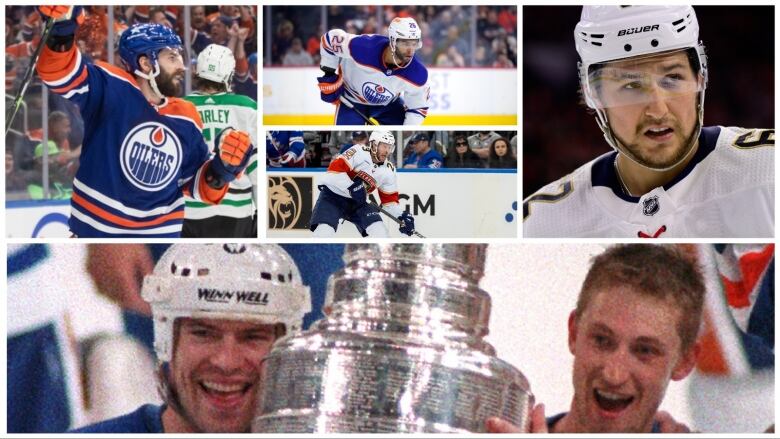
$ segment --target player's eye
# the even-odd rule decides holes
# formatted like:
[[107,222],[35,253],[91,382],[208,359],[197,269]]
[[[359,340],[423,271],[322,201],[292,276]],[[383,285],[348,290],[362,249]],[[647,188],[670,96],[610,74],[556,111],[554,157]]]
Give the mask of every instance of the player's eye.
[[660,86],[666,89],[676,89],[681,87],[684,79],[681,74],[669,74],[660,79]]

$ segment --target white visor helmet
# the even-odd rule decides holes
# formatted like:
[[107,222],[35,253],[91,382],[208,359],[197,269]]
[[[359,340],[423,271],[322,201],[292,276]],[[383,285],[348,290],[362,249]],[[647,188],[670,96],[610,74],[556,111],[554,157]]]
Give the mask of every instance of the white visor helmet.
[[[409,17],[396,17],[389,23],[388,30],[389,44],[395,62],[395,56],[398,40],[417,40],[415,46],[415,50],[422,48],[422,33],[420,27],[414,19]],[[410,58],[408,62],[403,67],[409,66],[413,58]]]
[[[599,85],[604,84],[606,77],[630,77],[640,84],[655,82],[662,83],[666,89],[678,93],[697,93],[697,123],[687,150],[690,154],[702,127],[704,97],[707,81],[707,63],[704,47],[698,39],[699,29],[697,18],[692,6],[584,6],[580,20],[574,31],[576,49],[581,59],[579,66],[579,78],[586,106],[596,110],[598,123],[610,145],[638,164],[656,170],[670,169],[684,160],[689,154],[684,155],[676,163],[660,168],[649,166],[621,145],[610,126],[606,108],[642,102],[639,92],[628,100],[611,100],[599,95]],[[643,74],[638,80],[636,71],[611,67],[611,63],[625,65],[627,60],[651,60],[655,56],[672,54],[676,51],[686,51],[697,77],[689,81],[670,81],[651,74]]]
[[171,362],[174,340],[174,322],[179,317],[238,320],[269,324],[284,324],[287,334],[301,331],[304,315],[311,310],[309,287],[303,285],[297,267],[292,259],[280,246],[271,244],[175,244],[170,247],[158,262],[152,274],[143,279],[142,297],[151,305],[153,317],[155,338],[154,345],[159,362]]
[[224,84],[228,93],[231,89],[231,85],[236,63],[235,58],[231,50],[224,46],[216,44],[211,44],[199,53],[197,60],[196,76],[211,81]]

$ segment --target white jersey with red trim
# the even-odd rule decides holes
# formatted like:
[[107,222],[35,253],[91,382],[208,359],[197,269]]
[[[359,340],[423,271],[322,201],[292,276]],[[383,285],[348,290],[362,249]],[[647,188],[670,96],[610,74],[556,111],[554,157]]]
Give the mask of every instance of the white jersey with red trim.
[[774,130],[714,126],[702,128],[698,148],[693,158],[672,181],[639,197],[628,196],[622,190],[613,166],[618,152],[607,153],[579,168],[569,175],[544,187],[524,201],[523,237],[633,237],[661,238],[684,237],[709,238],[769,238],[774,236]]
[[427,115],[430,90],[428,83],[428,72],[416,55],[407,66],[400,68],[391,68],[384,63],[384,52],[389,49],[389,38],[381,35],[356,35],[347,33],[340,29],[333,29],[321,37],[321,65],[337,70],[340,65],[344,88],[343,96],[351,102],[373,106],[385,106],[402,96],[406,107],[404,125],[420,125]]
[[[337,194],[346,198],[351,198],[348,189],[353,183],[353,179],[360,174],[363,179],[373,179],[381,204],[396,217],[403,213],[398,203],[399,199],[395,166],[386,160],[382,163],[376,164],[372,159],[369,147],[357,143],[335,158],[328,167],[327,172],[321,181],[328,189]],[[366,192],[373,193],[374,187],[370,187]]]

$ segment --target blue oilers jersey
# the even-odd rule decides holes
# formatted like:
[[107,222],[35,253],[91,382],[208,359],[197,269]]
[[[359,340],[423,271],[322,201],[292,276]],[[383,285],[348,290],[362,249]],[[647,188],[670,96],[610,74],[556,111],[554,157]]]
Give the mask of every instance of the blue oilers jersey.
[[125,415],[80,428],[72,431],[72,433],[164,433],[161,415],[166,406],[164,405],[160,406],[149,404],[142,406],[135,411]]
[[420,156],[415,152],[410,155],[404,163],[404,166],[410,165],[415,165],[416,168],[429,168],[433,169],[442,168],[444,160],[442,156],[435,150],[431,149],[427,152]]
[[298,166],[303,167],[305,155],[305,145],[303,139],[303,131],[268,131],[266,134],[266,145],[267,163],[272,166],[277,167],[281,166],[279,160],[285,154],[292,151],[296,157],[293,163],[289,163],[288,166]]
[[201,133],[202,123],[193,104],[180,99],[168,98],[159,106],[150,105],[131,75],[115,66],[100,62],[93,64],[87,63],[75,46],[66,52],[56,52],[44,46],[36,70],[50,90],[78,105],[85,123],[85,131],[79,169],[74,179],[69,224],[71,231],[78,237],[176,237],[180,235],[184,212],[183,190],[188,190],[197,200],[201,198],[199,181],[204,177],[209,151]]
[[386,106],[402,97],[406,110],[403,125],[420,125],[427,115],[430,90],[427,70],[416,55],[407,66],[394,68],[384,63],[384,52],[389,49],[389,38],[381,35],[356,35],[347,33],[340,29],[333,29],[321,37],[321,65],[336,69],[340,66],[343,82],[343,97],[354,103],[372,106]]

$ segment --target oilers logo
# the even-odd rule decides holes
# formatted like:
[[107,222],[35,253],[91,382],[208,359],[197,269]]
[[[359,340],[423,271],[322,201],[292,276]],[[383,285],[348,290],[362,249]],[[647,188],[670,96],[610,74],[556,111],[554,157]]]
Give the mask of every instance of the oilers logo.
[[172,130],[157,122],[149,122],[137,126],[130,131],[122,143],[120,153],[121,167],[125,177],[136,187],[145,191],[157,191],[167,186],[178,175],[182,160],[182,148],[181,143]]
[[388,90],[383,86],[372,82],[367,82],[363,84],[362,91],[363,97],[367,100],[369,104],[378,105],[383,105],[390,101],[393,97],[393,93]]

